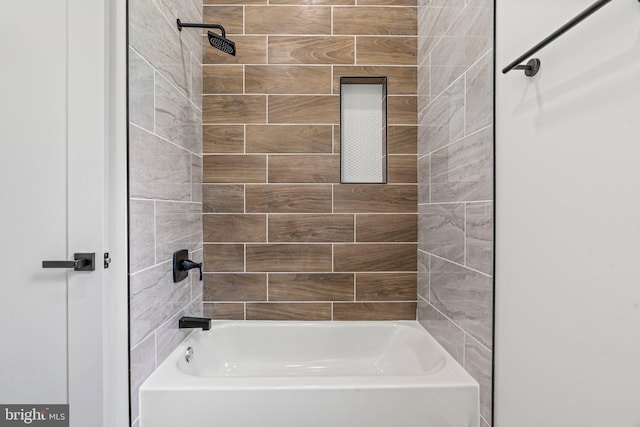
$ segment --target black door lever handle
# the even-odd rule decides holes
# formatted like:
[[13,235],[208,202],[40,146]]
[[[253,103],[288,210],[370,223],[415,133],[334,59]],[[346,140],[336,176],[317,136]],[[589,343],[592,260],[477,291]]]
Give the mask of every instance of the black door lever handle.
[[95,253],[74,253],[74,260],[52,261],[47,260],[42,262],[42,268],[72,268],[76,271],[95,271]]

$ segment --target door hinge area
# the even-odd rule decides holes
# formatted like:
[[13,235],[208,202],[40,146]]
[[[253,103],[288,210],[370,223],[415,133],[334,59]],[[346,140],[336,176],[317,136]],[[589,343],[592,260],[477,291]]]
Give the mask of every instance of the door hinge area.
[[104,264],[104,268],[107,269],[109,268],[111,261],[110,255],[107,251],[105,254],[104,252],[104,259],[103,257]]

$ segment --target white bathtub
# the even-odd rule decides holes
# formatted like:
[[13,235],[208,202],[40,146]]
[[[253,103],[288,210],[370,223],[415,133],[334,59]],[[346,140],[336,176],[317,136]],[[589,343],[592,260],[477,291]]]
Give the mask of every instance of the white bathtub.
[[[141,427],[434,427],[478,427],[479,390],[477,382],[465,372],[417,322],[213,322],[210,331],[194,331],[148,379],[140,388]],[[190,362],[186,362],[185,354],[190,347],[193,353]]]

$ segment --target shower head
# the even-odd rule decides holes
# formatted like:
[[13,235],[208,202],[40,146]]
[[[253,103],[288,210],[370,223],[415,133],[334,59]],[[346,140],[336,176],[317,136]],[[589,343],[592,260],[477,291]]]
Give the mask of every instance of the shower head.
[[231,55],[234,56],[236,55],[235,43],[225,37],[225,33],[224,28],[221,28],[222,34],[223,35],[219,35],[211,31],[208,31],[208,38],[211,46]]
[[214,47],[224,52],[234,56],[236,55],[235,43],[232,41],[227,39],[224,27],[220,25],[216,24],[182,23],[180,19],[176,21],[178,30],[181,31],[183,27],[200,28],[206,28],[219,29],[221,32],[221,36],[211,31],[208,31],[208,39],[212,47]]

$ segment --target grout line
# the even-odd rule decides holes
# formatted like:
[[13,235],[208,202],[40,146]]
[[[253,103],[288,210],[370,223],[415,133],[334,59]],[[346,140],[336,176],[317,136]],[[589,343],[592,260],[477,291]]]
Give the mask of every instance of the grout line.
[[429,168],[428,181],[429,185],[428,190],[429,188],[428,195],[428,199],[430,204],[432,201],[432,162],[433,158],[430,154],[428,159],[429,163]]
[[157,72],[154,67],[153,70],[153,129],[152,134],[155,134],[156,130],[156,122],[157,124],[156,114],[157,110],[156,105],[157,104],[156,97],[156,91],[157,83],[156,76]]
[[354,65],[356,65],[358,64],[357,59],[357,40],[355,34],[354,37]]
[[469,339],[473,340],[474,342],[480,346],[485,350],[490,353],[492,353],[494,352],[485,345],[479,341],[469,333],[466,331],[465,330],[465,335],[467,335]]
[[[154,71],[157,72],[160,77],[166,82],[176,91],[194,108],[201,112],[203,112],[201,108],[195,104],[191,98],[190,94],[185,95],[182,90],[155,68],[154,67]],[[155,93],[155,85],[156,81],[154,79],[154,95]],[[192,83],[187,82],[187,87]],[[191,76],[191,69],[189,72],[189,76]],[[186,92],[189,92],[188,88]],[[191,64],[188,65],[191,67]]]
[[463,235],[463,262],[466,267],[467,265],[467,203],[464,203],[464,214]]
[[[277,212],[203,212],[203,216],[228,215],[250,215],[254,216],[259,215],[267,215],[265,214],[284,216],[332,216],[330,212],[304,212],[306,213]],[[415,212],[394,213],[364,212],[359,212],[358,215],[394,216],[414,216],[418,214]],[[336,213],[334,217],[356,215],[347,211],[347,213]],[[446,202],[441,205],[453,204],[461,204],[461,202]],[[356,242],[361,244],[372,243],[386,243],[383,241],[381,242]],[[388,243],[417,243],[415,242],[400,241],[402,242],[385,242]],[[175,202],[176,203],[189,203],[200,204],[196,202]],[[349,241],[337,242],[335,243],[353,243]],[[204,184],[207,185],[227,185],[225,184]],[[171,200],[166,203],[174,203]],[[439,203],[432,205],[440,205]],[[141,200],[139,199],[131,199],[134,200]]]
[[357,216],[354,212],[353,216],[354,224],[354,238],[353,242],[356,243],[357,243]]
[[[473,201],[465,201],[443,202],[434,202],[420,203],[419,206],[442,205],[462,204],[466,203],[467,204],[482,204],[493,203],[493,200],[475,200]],[[386,213],[381,213],[382,216]],[[399,213],[397,214],[401,214],[403,213]]]
[[[156,344],[157,346],[157,331],[159,330],[170,322],[176,315],[182,311],[186,310],[193,301],[190,300],[186,305],[172,313],[170,317],[159,325],[152,331],[141,339],[138,344],[134,347],[132,349],[136,347],[141,343],[152,336],[153,335],[155,336]],[[157,358],[156,360],[156,365],[157,363]]]
[[462,358],[462,367],[466,369],[466,338],[468,334],[465,332],[463,335]]
[[[447,28],[443,31],[442,30],[442,34],[436,42],[432,45],[430,50],[429,53],[433,52],[435,49],[442,41],[445,38],[444,35],[448,34],[449,31],[455,24],[461,16],[465,10],[467,6],[467,4],[464,5],[454,19],[451,20],[451,22]],[[444,12],[445,7],[440,7],[440,13]]]
[[[416,274],[416,271],[378,271],[374,272],[370,271],[346,272],[336,271],[338,272],[324,271],[319,271],[309,272],[308,270],[299,272],[291,271],[282,272],[272,271],[269,272],[270,274],[283,275],[322,275],[343,274],[378,274],[382,275],[389,274]],[[245,273],[241,271],[209,272],[204,272],[205,277],[214,275],[221,276],[244,274]],[[416,299],[396,300],[377,300],[365,301],[368,302],[415,302],[417,298]],[[220,300],[218,301],[204,301],[209,303],[213,302],[236,303],[243,302],[236,300]],[[331,300],[314,301],[306,300],[300,301],[285,301],[288,302],[298,302],[302,303],[309,302],[330,302]],[[253,275],[253,276],[266,274],[267,272],[247,272],[246,275]],[[423,296],[422,298],[425,302],[429,302]],[[345,301],[349,303],[354,301]],[[275,301],[278,302],[286,302],[284,301]]]
[[[227,36],[232,37],[245,35],[253,37],[268,37],[272,36],[279,37],[301,37],[330,38],[333,36],[328,33],[277,33],[257,33],[259,32],[248,34],[232,33],[228,32]],[[417,39],[418,35],[404,34],[335,34],[334,37],[348,38],[354,36],[368,38],[394,38],[399,39],[403,38],[408,39]],[[399,64],[390,64],[393,65],[411,66],[415,67],[419,64],[404,63]],[[277,7],[298,7],[301,5],[277,5]],[[366,64],[369,65],[381,65],[386,66],[386,64],[375,63],[377,64]],[[220,4],[215,6],[239,6],[237,5],[224,5]],[[314,5],[304,5],[310,7],[314,7]],[[397,6],[398,9],[406,6]],[[209,63],[206,65],[218,65]],[[322,7],[329,7],[327,6],[319,5]],[[341,65],[350,65],[348,64],[338,64]],[[287,64],[278,64],[282,66]],[[387,8],[391,6],[383,6]],[[340,5],[341,7],[346,5]]]
[[[276,241],[272,242],[262,241],[257,241],[253,242],[249,242],[249,244],[269,244],[273,245],[277,244],[282,245],[330,245],[328,244],[341,246],[348,245],[355,245],[364,247],[371,245],[385,245],[408,246],[408,245],[417,246],[417,242],[348,242],[350,241],[342,242],[329,241],[319,242],[299,242]],[[204,241],[203,244],[216,245],[232,245],[247,244],[245,241],[226,241],[222,242],[214,241]],[[464,266],[458,264],[456,264],[471,270],[476,271]],[[485,275],[487,273],[481,273]],[[450,261],[445,259],[443,259],[443,260]]]
[[[334,84],[335,73],[334,68],[334,64],[331,64],[331,71],[330,75],[331,81],[331,86],[330,90],[331,94],[334,94],[334,89],[335,91]],[[333,139],[333,136],[332,137]]]
[[[208,152],[203,154],[203,156],[236,156],[244,154],[248,156],[268,156],[266,155],[285,157],[289,156],[292,157],[300,156],[311,157],[323,157],[336,156],[339,154],[333,154],[329,152],[312,152],[308,153],[300,152],[246,152],[245,153],[239,152]],[[391,156],[398,157],[404,157],[417,156],[414,154],[391,154]],[[331,184],[326,182],[308,182],[306,184]],[[300,182],[291,182],[288,184],[297,184]],[[304,184],[306,183],[299,183]]]
[[[337,98],[341,97],[339,93],[324,92],[320,93],[278,93],[256,92],[249,92],[245,93],[241,92],[228,92],[226,93],[209,93],[203,94],[203,97],[209,97],[234,96],[236,97],[245,95],[258,96],[298,97],[314,97]],[[388,94],[387,98],[417,98],[419,95],[411,94]],[[279,124],[284,125],[313,125],[324,124],[322,123],[298,123],[294,122],[292,123],[272,123],[275,125]],[[418,123],[395,123],[393,124],[389,124],[389,126],[418,126]],[[213,125],[225,125],[228,123],[210,123]],[[326,124],[339,125],[339,123],[324,123]],[[293,65],[293,67],[302,67],[298,65]],[[275,65],[270,65],[270,67],[278,67]],[[256,125],[259,123],[251,123]]]
[[153,331],[154,339],[154,365],[157,369],[158,365],[158,356],[157,358],[158,350],[158,346],[157,329]]
[[155,68],[151,62],[134,46],[130,44],[127,47],[128,49],[132,51],[138,56],[153,70],[155,70]]
[[335,128],[336,124],[332,125],[332,132],[331,136],[332,140],[332,146],[331,153],[335,155],[335,134],[336,129]]
[[335,256],[335,245],[333,242],[331,245],[331,272],[335,272],[334,260]]
[[429,252],[423,251],[429,254],[434,257],[450,263],[479,274],[488,278],[493,278],[493,276],[489,274],[480,271],[467,266],[462,264],[460,264],[445,258],[434,254]]
[[172,263],[172,259],[168,259],[164,261],[144,268],[136,271],[129,274],[129,276],[134,276],[160,266],[164,264]]
[[418,299],[421,300],[435,310],[447,320],[450,322],[457,328],[462,332],[466,334],[467,332],[461,326],[446,315],[433,304],[426,300],[420,295],[418,295]]
[[428,278],[428,294],[429,304],[431,301],[431,255],[427,254],[428,258],[427,260],[428,266],[428,274],[427,272]]
[[429,74],[429,105],[433,102],[434,102],[437,97],[433,96],[432,84],[433,80],[433,66],[432,62],[431,53],[429,53],[428,58],[429,68],[428,66]]
[[[347,68],[355,67],[353,63],[273,63],[269,64],[253,62],[247,62],[243,64],[223,63],[209,63],[201,64],[203,68],[212,67],[223,68],[232,68],[241,65],[265,67],[267,66],[282,67],[322,67],[327,68],[333,66]],[[360,64],[360,66],[369,67],[400,68],[407,68],[411,69],[419,67],[414,64]],[[416,94],[410,93],[390,93],[389,96],[416,96]],[[222,93],[205,93],[202,95],[226,95]],[[317,35],[303,36],[296,34],[295,37],[321,37]],[[344,36],[335,36],[338,37],[353,37],[349,35]],[[282,35],[289,37],[293,37],[293,35]],[[329,34],[323,37],[330,37]],[[380,36],[370,36],[373,37],[382,37]],[[237,36],[242,36],[238,34]]]
[[[298,123],[267,123],[249,123],[249,125],[258,126],[258,125],[281,126],[326,126],[339,125],[339,123],[320,123],[316,122]],[[217,123],[204,122],[202,125],[207,126],[227,126],[234,125],[238,126],[246,124],[245,122],[241,122]],[[415,124],[399,124],[394,126],[418,126]],[[142,126],[135,125],[143,130]],[[209,94],[204,96],[210,96]],[[299,95],[302,96],[307,96],[305,95]]]
[[334,6],[332,5],[330,10],[331,12],[331,30],[330,35],[334,35]]
[[194,152],[158,134],[154,131],[151,131],[143,127],[132,122],[129,122],[129,125],[137,128],[147,133],[180,149],[190,154],[195,155],[199,157],[203,156],[202,155]]
[[[137,201],[151,201],[165,203],[191,204],[200,205],[203,203],[201,202],[197,202],[189,200],[172,200],[162,199],[148,198],[148,199],[140,197],[133,197],[128,200]],[[213,184],[216,185],[222,185],[220,184]]]
[[[255,182],[204,182],[203,185],[240,185],[244,184],[258,186],[266,186],[264,185],[285,187],[290,186],[306,186],[310,187],[314,186],[319,187],[327,187],[331,185],[331,183],[277,183]],[[351,185],[365,185],[380,186],[380,185],[401,187],[414,186],[418,185],[415,183],[393,183],[389,184],[348,184]],[[370,211],[368,212],[359,212],[357,213],[382,214],[397,214],[395,213]],[[396,212],[399,213],[417,213],[414,211],[409,212]],[[329,212],[324,212],[318,211],[317,213],[331,213]],[[142,200],[149,200],[147,199],[139,198]],[[185,201],[188,203],[193,203],[189,201]],[[192,202],[196,204],[201,202]],[[339,186],[339,183],[335,184]],[[174,202],[180,202],[179,200]],[[271,213],[277,213],[276,211]]]
[[[247,273],[247,243],[244,243],[243,246],[243,263],[244,265],[243,272]],[[204,241],[203,244],[204,246]]]
[[[280,3],[270,3],[270,0],[268,4],[275,7],[282,8],[298,8],[302,7],[323,8],[329,8],[330,4],[326,4],[296,3],[290,2],[286,4]],[[419,7],[415,5],[391,4],[375,4],[371,3],[369,4],[363,4],[359,6],[371,6],[388,8],[401,9],[409,8],[414,9]],[[211,7],[213,8],[223,6],[238,6],[238,3],[230,3],[218,2],[214,3],[204,4],[203,7]],[[268,5],[264,4],[252,3],[254,4],[247,3],[247,6],[253,8],[264,8]],[[351,8],[358,4],[356,3],[352,4],[335,4],[335,6],[342,8]],[[325,33],[315,34],[316,35],[330,35]],[[443,6],[433,7],[436,8],[444,8]]]
[[331,187],[331,212],[332,214],[335,213],[334,208],[334,203],[335,205],[334,198],[334,189],[335,185],[332,184]]
[[188,65],[189,69],[187,87],[188,87],[187,94],[189,99],[193,104],[193,79],[194,71],[193,62],[191,58],[192,54],[193,53],[189,52],[189,63]]
[[[271,305],[292,304],[328,304],[332,303],[343,304],[352,304],[355,302],[370,304],[379,304],[402,303],[417,303],[417,300],[367,300],[361,301],[339,300],[335,301],[329,300],[279,300],[275,301],[255,300],[241,301],[247,303],[267,303]],[[203,301],[203,304],[237,304],[242,303],[237,301]]]
[[441,315],[450,322],[463,332],[465,336],[467,335],[474,341],[489,353],[492,353],[492,350],[487,347],[476,339],[467,331],[456,322],[449,317],[445,314],[433,304],[425,300],[422,296],[418,295],[418,298],[423,300],[424,302],[428,304]]
[[143,338],[139,340],[140,341],[128,349],[131,351],[135,350],[143,344],[143,342],[151,337],[154,332],[155,334],[155,330],[151,332]]
[[433,71],[431,68],[431,54],[427,55],[427,57],[429,61],[429,67],[428,74],[427,78],[429,79],[429,102],[430,104],[432,100],[433,102],[433,94],[431,91],[431,83],[433,80]]
[[418,160],[420,160],[427,156],[429,156],[453,145],[459,143],[463,141],[468,140],[468,138],[493,127],[493,124],[489,124],[491,125],[486,126],[456,140],[452,141],[445,145],[433,151],[418,157]]
[[353,301],[356,302],[357,298],[357,274],[355,273],[353,273],[354,289]]
[[[190,204],[194,204],[199,205],[203,203],[201,202],[192,201],[188,200],[172,200],[160,199],[150,198],[136,197],[132,197],[128,200],[135,201],[155,201],[165,203],[169,203]],[[206,184],[209,185],[224,185],[222,184]]]
[[154,265],[158,265],[157,254],[157,222],[156,217],[157,219],[157,213],[156,200],[154,200],[153,203],[153,224],[154,246]]
[[[493,53],[493,49],[490,49],[477,60],[472,64],[468,67],[459,75],[445,88],[441,92],[434,96],[432,91],[432,87],[430,85],[430,94],[431,98],[430,103],[434,102],[438,98],[441,96],[454,84],[472,68],[480,62],[485,59],[485,57]],[[431,66],[430,71],[431,73]]]
[[463,134],[466,138],[467,134],[467,110],[468,112],[467,103],[467,92],[468,88],[467,83],[467,71],[461,76],[464,78],[463,101]]

